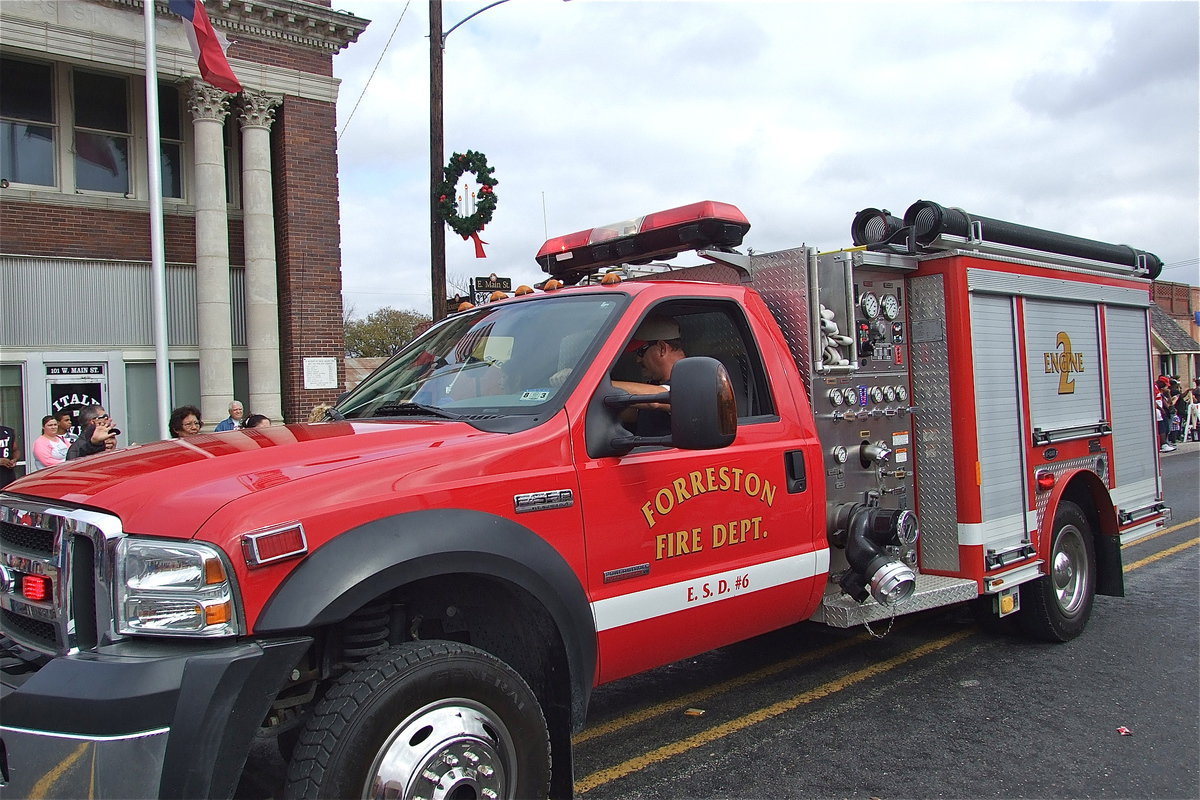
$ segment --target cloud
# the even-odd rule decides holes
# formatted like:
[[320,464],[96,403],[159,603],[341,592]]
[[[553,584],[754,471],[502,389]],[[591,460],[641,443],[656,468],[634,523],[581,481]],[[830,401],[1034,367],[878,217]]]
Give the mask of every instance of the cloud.
[[[808,243],[827,249],[849,244],[849,222],[860,207],[886,207],[899,214],[918,198],[962,206],[977,214],[1148,249],[1170,263],[1196,259],[1199,215],[1197,3],[1031,3],[717,2],[514,0],[480,14],[448,37],[445,53],[445,155],[468,149],[483,151],[496,169],[498,208],[486,232],[488,259],[474,260],[471,244],[447,236],[447,271],[468,276],[493,272],[530,284],[545,277],[532,258],[546,238],[704,199],[737,204],[753,223],[745,245],[764,252]],[[335,72],[343,81],[338,123],[343,125],[394,28],[395,36],[339,144],[345,297],[363,314],[381,305],[429,308],[429,134],[427,5],[414,0],[397,28],[402,2],[354,2],[347,9],[375,21],[359,40],[335,59]],[[444,29],[487,3],[447,2]]]

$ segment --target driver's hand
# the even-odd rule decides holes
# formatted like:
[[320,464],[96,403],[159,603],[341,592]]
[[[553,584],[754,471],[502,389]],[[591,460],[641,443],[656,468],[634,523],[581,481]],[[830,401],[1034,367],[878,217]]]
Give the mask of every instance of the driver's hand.
[[565,382],[572,372],[572,368],[566,368],[556,372],[548,378],[549,385],[553,388],[560,388]]

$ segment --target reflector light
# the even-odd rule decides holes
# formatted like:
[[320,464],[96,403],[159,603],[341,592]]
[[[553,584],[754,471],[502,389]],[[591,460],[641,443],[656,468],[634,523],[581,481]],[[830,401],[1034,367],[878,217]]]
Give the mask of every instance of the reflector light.
[[1036,481],[1038,489],[1043,491],[1047,491],[1053,488],[1056,482],[1054,473],[1047,471],[1037,472]]
[[669,259],[682,251],[708,248],[727,249],[740,245],[751,224],[734,205],[712,201],[704,201],[554,238],[545,242],[535,257],[544,271],[557,277],[578,277],[607,267],[623,264],[643,264],[657,258]]
[[243,553],[247,563],[252,568],[283,559],[300,556],[307,552],[307,542],[302,526],[298,524],[287,527],[243,535],[242,540]]
[[232,614],[231,603],[227,601],[218,604],[210,605],[205,607],[206,625],[216,625],[230,622],[232,618]]
[[205,585],[214,585],[222,583],[228,579],[222,563],[218,558],[210,558],[205,560]]
[[45,601],[50,595],[50,589],[51,583],[49,578],[41,575],[24,575],[22,578],[22,586],[21,593],[27,599],[33,601]]

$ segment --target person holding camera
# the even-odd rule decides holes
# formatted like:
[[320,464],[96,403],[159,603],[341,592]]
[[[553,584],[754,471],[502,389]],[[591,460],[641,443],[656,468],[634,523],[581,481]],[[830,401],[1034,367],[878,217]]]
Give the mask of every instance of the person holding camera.
[[[71,445],[66,454],[67,461],[100,453],[115,446],[115,439],[120,432],[103,406],[97,405],[89,405],[82,408],[78,417],[83,431]],[[113,443],[112,447],[107,444],[111,439]]]

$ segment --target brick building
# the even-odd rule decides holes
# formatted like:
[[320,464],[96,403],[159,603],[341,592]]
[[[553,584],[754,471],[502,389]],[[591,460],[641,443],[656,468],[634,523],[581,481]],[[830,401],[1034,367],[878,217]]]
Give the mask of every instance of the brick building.
[[1179,377],[1185,386],[1191,386],[1193,379],[1200,376],[1200,288],[1186,284],[1162,281],[1152,283],[1151,337],[1155,374],[1165,374]]
[[[333,400],[343,384],[340,249],[333,56],[356,40],[369,21],[331,8],[331,0],[257,0],[253,3],[206,0],[213,25],[233,42],[227,56],[245,91],[232,96],[201,81],[180,20],[155,3],[170,399],[168,405],[198,404],[207,427],[224,418],[231,399],[278,421],[304,420],[312,405]],[[0,5],[0,356],[0,420],[22,431],[26,455],[44,413],[97,400],[119,420],[125,443],[158,439],[147,145],[144,0],[3,1]]]

